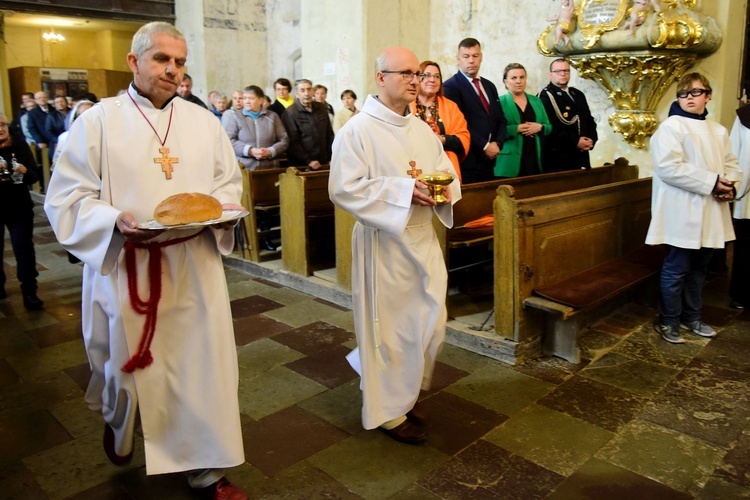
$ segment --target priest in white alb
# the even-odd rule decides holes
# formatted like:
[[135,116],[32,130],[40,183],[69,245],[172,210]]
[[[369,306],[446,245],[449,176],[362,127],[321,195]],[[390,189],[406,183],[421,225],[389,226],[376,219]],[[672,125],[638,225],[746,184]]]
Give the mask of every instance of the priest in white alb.
[[362,420],[365,429],[381,428],[392,439],[411,444],[422,443],[427,437],[424,411],[416,405],[421,391],[429,388],[437,356],[445,337],[447,274],[444,258],[432,224],[434,213],[446,227],[452,227],[452,205],[461,198],[458,180],[446,187],[447,203],[438,205],[417,178],[420,173],[455,172],[439,140],[428,126],[410,113],[409,104],[416,99],[420,75],[418,58],[406,48],[393,47],[383,50],[377,60],[376,79],[378,95],[369,95],[360,113],[352,118],[337,134],[334,141],[328,194],[333,202],[356,217],[352,240],[352,297],[357,348],[346,357],[360,375],[363,394]]
[[135,79],[123,95],[103,100],[74,122],[46,194],[45,209],[59,242],[83,262],[82,309],[83,334],[92,374],[85,398],[91,409],[101,412],[105,421],[104,448],[110,461],[121,466],[132,459],[136,418],[139,413],[144,441],[147,475],[184,471],[193,490],[206,498],[246,498],[244,493],[224,478],[223,469],[244,463],[238,396],[238,367],[229,299],[221,257],[232,250],[234,239],[230,222],[207,227],[154,231],[137,227],[152,218],[155,206],[169,196],[180,193],[200,193],[213,196],[227,209],[240,209],[241,177],[230,142],[220,124],[210,112],[175,95],[184,73],[187,48],[183,35],[168,23],[148,23],[135,34],[127,60]]

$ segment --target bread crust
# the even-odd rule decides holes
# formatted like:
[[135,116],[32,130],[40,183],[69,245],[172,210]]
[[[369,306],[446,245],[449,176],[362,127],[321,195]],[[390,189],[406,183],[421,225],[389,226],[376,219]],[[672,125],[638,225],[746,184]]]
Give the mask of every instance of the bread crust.
[[169,197],[164,200],[158,205],[154,211],[154,217],[157,222],[165,226],[170,226],[200,222],[215,219],[220,217],[222,213],[222,207],[220,202],[212,196],[199,193],[180,193]]

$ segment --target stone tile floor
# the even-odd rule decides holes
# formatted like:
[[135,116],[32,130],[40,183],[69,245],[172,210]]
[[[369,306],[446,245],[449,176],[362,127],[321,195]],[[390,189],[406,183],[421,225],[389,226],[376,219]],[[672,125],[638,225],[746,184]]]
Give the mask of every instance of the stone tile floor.
[[[377,431],[363,431],[359,419],[361,399],[356,375],[343,358],[354,345],[351,312],[338,306],[227,268],[240,368],[240,397],[247,463],[226,473],[255,498],[476,498],[647,499],[696,498],[715,499],[750,498],[750,315],[725,308],[726,279],[715,275],[706,288],[705,320],[721,329],[718,337],[710,341],[689,335],[687,345],[674,346],[660,340],[651,328],[654,309],[630,303],[590,329],[582,339],[585,361],[577,366],[555,358],[543,358],[515,368],[446,344],[440,357],[433,389],[421,397],[431,421],[431,437],[424,447],[398,444]],[[35,234],[44,311],[28,313],[21,304],[9,240],[3,255],[9,298],[0,302],[0,497],[18,499],[175,499],[192,497],[181,474],[146,477],[142,441],[137,439],[134,463],[122,468],[109,464],[101,448],[101,418],[87,409],[82,399],[89,371],[80,335],[80,265],[69,264],[38,207]]]

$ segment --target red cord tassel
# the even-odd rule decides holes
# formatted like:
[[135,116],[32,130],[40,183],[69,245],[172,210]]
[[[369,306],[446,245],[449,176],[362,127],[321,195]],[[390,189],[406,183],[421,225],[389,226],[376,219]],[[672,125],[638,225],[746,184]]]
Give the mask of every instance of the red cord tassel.
[[[128,289],[131,306],[136,312],[146,317],[138,349],[121,368],[122,372],[131,373],[138,369],[143,369],[153,363],[153,357],[150,349],[155,333],[157,319],[158,305],[161,297],[162,285],[161,248],[183,243],[201,234],[200,232],[191,236],[162,242],[146,244],[137,244],[130,242],[125,242],[125,260],[127,273]],[[148,300],[144,301],[139,297],[137,283],[136,249],[148,249],[149,284],[150,292]]]

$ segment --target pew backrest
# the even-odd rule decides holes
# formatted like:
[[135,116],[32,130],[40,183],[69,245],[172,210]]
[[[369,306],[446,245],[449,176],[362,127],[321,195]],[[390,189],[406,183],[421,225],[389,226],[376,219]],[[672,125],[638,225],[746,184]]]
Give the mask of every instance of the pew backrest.
[[[282,260],[285,268],[294,273],[307,276],[311,274],[314,266],[313,257],[316,251],[325,253],[329,249],[331,259],[335,259],[335,237],[333,227],[334,206],[328,195],[328,181],[329,173],[327,169],[303,171],[295,167],[288,167],[279,179],[282,243]],[[330,234],[316,234],[321,230],[321,226],[311,227],[311,220],[330,219]]]

